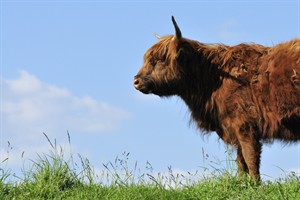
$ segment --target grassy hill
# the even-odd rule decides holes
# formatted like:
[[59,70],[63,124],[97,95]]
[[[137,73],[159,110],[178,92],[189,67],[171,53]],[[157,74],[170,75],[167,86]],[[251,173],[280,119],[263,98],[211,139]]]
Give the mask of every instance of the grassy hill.
[[[0,199],[73,199],[125,199],[131,200],[136,199],[151,199],[155,200],[162,199],[178,200],[187,199],[256,199],[263,200],[278,199],[300,199],[300,177],[295,174],[291,174],[284,178],[272,181],[258,182],[254,182],[247,176],[243,177],[239,177],[231,170],[216,170],[208,175],[201,175],[194,173],[185,174],[175,173],[170,166],[168,174],[158,173],[151,173],[151,166],[149,163],[150,173],[140,173],[137,164],[131,170],[127,162],[129,153],[124,153],[122,157],[103,165],[105,169],[101,175],[97,174],[87,159],[80,157],[80,164],[74,162],[73,155],[66,159],[63,150],[52,143],[46,136],[53,149],[48,155],[40,155],[38,159],[32,162],[31,170],[23,170],[22,178],[17,179],[20,181],[10,181],[14,175],[10,174],[10,170],[2,169],[0,164]],[[2,162],[2,164],[8,160],[5,158]]]

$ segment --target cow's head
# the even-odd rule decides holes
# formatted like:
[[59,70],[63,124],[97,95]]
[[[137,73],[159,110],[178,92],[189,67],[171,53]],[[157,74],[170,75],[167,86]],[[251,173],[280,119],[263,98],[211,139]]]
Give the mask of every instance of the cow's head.
[[175,35],[170,35],[162,37],[159,37],[159,41],[155,44],[145,53],[144,58],[144,63],[138,73],[134,78],[134,87],[138,90],[146,94],[152,93],[161,96],[179,95],[182,91],[184,87],[185,83],[184,79],[186,70],[183,69],[183,63],[186,63],[187,56],[183,56],[185,53],[185,42],[187,40],[182,38],[181,32],[173,16],[172,17],[172,21],[175,28]]

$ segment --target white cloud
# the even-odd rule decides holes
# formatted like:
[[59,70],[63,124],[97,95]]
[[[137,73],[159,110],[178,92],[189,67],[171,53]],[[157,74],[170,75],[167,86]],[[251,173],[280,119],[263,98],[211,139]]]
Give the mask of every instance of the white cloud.
[[20,132],[22,129],[22,134],[31,127],[40,127],[40,129],[36,128],[35,129],[40,132],[47,131],[47,129],[51,131],[57,131],[61,130],[65,131],[71,129],[83,133],[110,131],[116,129],[124,119],[128,118],[130,114],[123,110],[104,102],[100,102],[90,97],[79,97],[74,95],[66,89],[60,88],[43,82],[34,76],[25,71],[21,71],[18,79],[13,80],[9,80],[2,77],[1,82],[3,92],[1,114],[7,127],[3,131],[7,131],[13,134],[21,134]]
[[7,79],[4,77],[0,77],[1,91],[1,102],[0,113],[1,117],[0,140],[1,144],[0,153],[0,164],[6,155],[7,140],[11,143],[14,148],[14,152],[19,155],[9,155],[10,159],[14,162],[20,158],[22,151],[27,151],[27,154],[32,154],[32,152],[41,152],[46,145],[49,150],[49,145],[42,134],[44,131],[51,138],[59,139],[63,137],[65,142],[67,129],[72,134],[82,134],[106,132],[112,132],[121,127],[122,122],[130,117],[130,113],[105,102],[100,102],[88,96],[82,97],[74,95],[69,90],[45,83],[33,75],[25,71],[20,71],[17,79]]

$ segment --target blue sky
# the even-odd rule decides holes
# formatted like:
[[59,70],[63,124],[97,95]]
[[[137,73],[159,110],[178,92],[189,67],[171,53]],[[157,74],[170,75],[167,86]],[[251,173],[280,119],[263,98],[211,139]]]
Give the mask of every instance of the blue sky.
[[[88,158],[95,168],[101,168],[102,164],[113,160],[125,151],[130,153],[130,159],[133,163],[137,161],[142,169],[148,160],[156,171],[167,171],[167,167],[171,166],[179,171],[191,171],[210,166],[210,161],[224,161],[226,157],[226,148],[213,132],[210,136],[203,136],[193,125],[189,126],[189,115],[186,107],[182,101],[176,97],[163,99],[150,95],[144,95],[135,90],[132,85],[132,79],[142,65],[143,53],[158,40],[152,34],[166,35],[174,32],[170,15],[174,15],[185,37],[207,43],[223,43],[231,45],[243,42],[258,43],[271,46],[300,36],[300,0],[276,1],[272,0],[252,1],[102,1],[71,1],[66,0],[28,1],[1,0],[1,136],[0,161],[9,156],[7,166],[17,169],[30,159],[34,159],[37,153],[49,152],[50,146],[42,133],[44,132],[52,139],[56,138],[57,142],[63,146],[67,145],[67,131],[71,134],[72,151]],[[292,170],[300,172],[300,144],[288,145],[277,143],[263,146],[261,173],[275,178],[283,175],[282,168],[286,173]],[[209,155],[209,159],[204,161],[202,151]],[[9,149],[7,140],[13,148]],[[24,158],[20,157],[24,150]]]

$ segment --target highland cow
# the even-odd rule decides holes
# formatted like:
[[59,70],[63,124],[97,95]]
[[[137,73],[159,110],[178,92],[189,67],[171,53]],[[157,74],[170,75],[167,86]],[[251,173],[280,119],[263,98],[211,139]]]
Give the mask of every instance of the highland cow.
[[252,178],[259,179],[260,156],[263,142],[271,142],[277,139],[288,143],[300,140],[300,38],[296,39],[270,47],[266,47],[258,44],[241,44],[234,46],[229,46],[221,44],[207,44],[184,38],[173,16],[172,21],[175,28],[175,35],[164,36],[145,53],[143,66],[134,78],[134,88],[146,94],[152,93],[159,96],[166,96],[177,95],[185,102],[191,113],[191,117],[196,124],[204,133],[215,132],[227,144],[233,145],[237,150],[237,164],[239,173],[249,173]]

